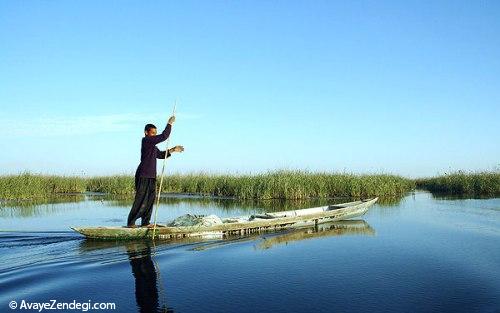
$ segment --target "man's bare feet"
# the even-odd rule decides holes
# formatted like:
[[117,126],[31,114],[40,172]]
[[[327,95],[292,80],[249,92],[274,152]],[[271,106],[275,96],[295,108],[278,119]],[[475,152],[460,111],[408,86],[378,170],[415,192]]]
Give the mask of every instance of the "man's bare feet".
[[134,224],[135,225],[128,225],[125,227],[130,228],[134,228],[138,227]]
[[141,225],[141,227],[153,228],[156,226],[153,224],[150,224],[146,225]]

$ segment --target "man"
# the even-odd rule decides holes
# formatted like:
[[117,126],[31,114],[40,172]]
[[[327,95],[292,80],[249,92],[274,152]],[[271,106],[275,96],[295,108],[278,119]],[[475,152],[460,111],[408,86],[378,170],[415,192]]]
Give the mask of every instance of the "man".
[[175,115],[169,118],[167,125],[162,133],[157,136],[157,128],[152,124],[146,124],[144,131],[145,136],[142,138],[141,149],[141,161],[135,173],[135,188],[136,192],[134,202],[130,212],[128,216],[127,227],[136,227],[135,223],[138,218],[141,218],[141,227],[152,227],[155,225],[149,224],[156,195],[156,158],[162,159],[170,157],[171,153],[184,151],[183,146],[176,146],[165,151],[160,151],[155,145],[164,141],[169,137],[173,123],[175,122]]

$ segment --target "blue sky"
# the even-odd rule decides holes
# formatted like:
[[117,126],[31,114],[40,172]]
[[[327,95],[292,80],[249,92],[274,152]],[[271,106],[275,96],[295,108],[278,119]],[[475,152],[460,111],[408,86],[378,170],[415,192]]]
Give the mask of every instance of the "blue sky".
[[140,157],[140,144],[144,123],[155,123],[161,132],[171,112],[174,100],[178,99],[178,117],[172,133],[171,144],[184,144],[186,151],[172,158],[167,165],[171,171],[183,173],[197,171],[242,173],[281,169],[307,169],[312,171],[385,172],[415,177],[438,174],[452,170],[480,170],[498,168],[500,160],[500,5],[497,1],[56,1],[0,1],[0,174],[15,173],[26,170],[44,173],[100,175],[134,172]]

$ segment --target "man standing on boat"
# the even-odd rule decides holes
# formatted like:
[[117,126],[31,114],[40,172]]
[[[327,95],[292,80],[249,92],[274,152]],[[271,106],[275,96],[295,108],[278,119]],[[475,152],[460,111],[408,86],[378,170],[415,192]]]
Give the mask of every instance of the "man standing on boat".
[[161,151],[155,146],[167,139],[171,132],[172,126],[175,121],[175,115],[169,118],[167,125],[161,134],[157,135],[157,130],[155,125],[151,124],[146,125],[144,131],[145,136],[142,138],[141,149],[141,161],[135,173],[135,188],[136,192],[134,202],[130,212],[128,216],[127,227],[136,227],[135,223],[138,218],[141,218],[141,227],[153,227],[153,224],[150,224],[150,219],[152,214],[154,202],[156,195],[156,159],[162,159],[170,157],[173,152],[184,152],[183,146],[176,146],[165,151]]

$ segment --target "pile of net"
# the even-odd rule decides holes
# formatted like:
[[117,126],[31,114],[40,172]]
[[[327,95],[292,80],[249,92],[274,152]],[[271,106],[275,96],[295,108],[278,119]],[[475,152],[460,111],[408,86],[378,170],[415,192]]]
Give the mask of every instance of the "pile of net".
[[215,215],[202,215],[186,214],[176,218],[171,222],[166,225],[171,227],[188,226],[200,226],[207,227],[216,225],[224,223],[219,217]]

